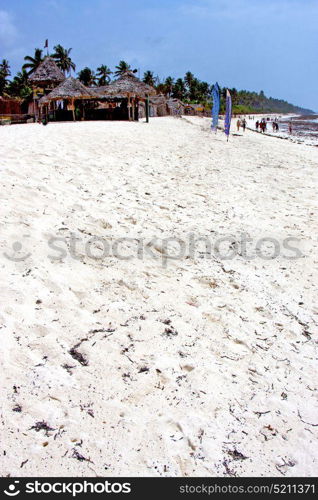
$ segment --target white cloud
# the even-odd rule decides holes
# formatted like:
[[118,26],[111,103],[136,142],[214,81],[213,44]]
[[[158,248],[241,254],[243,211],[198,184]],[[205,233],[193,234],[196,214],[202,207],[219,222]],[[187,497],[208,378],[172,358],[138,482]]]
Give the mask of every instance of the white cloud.
[[4,10],[0,10],[0,42],[3,46],[8,47],[12,46],[15,42],[17,38],[18,33],[16,28],[9,13],[8,12]]

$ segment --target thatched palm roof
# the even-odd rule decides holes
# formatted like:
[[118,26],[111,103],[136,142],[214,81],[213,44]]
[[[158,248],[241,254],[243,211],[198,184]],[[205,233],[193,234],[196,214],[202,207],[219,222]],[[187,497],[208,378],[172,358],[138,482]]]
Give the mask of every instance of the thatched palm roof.
[[167,99],[165,95],[161,94],[157,94],[159,95],[153,96],[150,99],[150,103],[156,105],[165,105],[167,103]]
[[128,94],[141,97],[145,97],[148,95],[155,95],[156,91],[153,87],[144,83],[140,80],[130,71],[127,71],[116,80],[108,85],[94,89],[93,93],[94,92],[97,97],[105,97],[110,96],[127,97]]
[[86,87],[78,80],[72,77],[69,77],[61,83],[47,95],[42,97],[39,102],[40,104],[44,104],[51,100],[70,99],[90,99],[96,97],[94,93],[90,89]]
[[103,96],[107,95],[107,90],[109,86],[110,85],[106,85],[104,86],[94,87],[90,87],[90,89],[94,94],[97,97]]
[[66,79],[62,71],[58,67],[56,63],[52,58],[48,56],[43,61],[37,68],[30,76],[29,79],[31,83],[50,82],[54,82],[59,83]]
[[176,98],[171,98],[171,97],[167,100],[167,104],[169,108],[174,109],[180,109],[185,107],[187,105],[183,103],[183,102]]

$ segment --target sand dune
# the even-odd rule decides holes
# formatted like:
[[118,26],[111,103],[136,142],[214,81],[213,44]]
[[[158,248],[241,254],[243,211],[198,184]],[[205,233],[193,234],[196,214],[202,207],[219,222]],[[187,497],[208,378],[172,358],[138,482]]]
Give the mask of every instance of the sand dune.
[[[0,321],[1,338],[2,402],[0,469],[1,475],[54,476],[134,475],[138,476],[317,475],[318,404],[317,399],[317,310],[316,298],[317,266],[317,149],[249,132],[243,136],[232,136],[227,144],[223,133],[211,134],[208,119],[189,117],[180,119],[168,118],[152,119],[150,123],[86,122],[0,127],[1,173],[1,298]],[[250,238],[248,246],[255,258],[247,259],[239,243],[243,235]],[[296,251],[287,248],[286,238],[297,238],[289,243],[301,256],[295,259]],[[276,245],[280,248],[277,257],[269,259]],[[226,250],[236,257],[224,260]],[[254,255],[258,243],[261,256]]]

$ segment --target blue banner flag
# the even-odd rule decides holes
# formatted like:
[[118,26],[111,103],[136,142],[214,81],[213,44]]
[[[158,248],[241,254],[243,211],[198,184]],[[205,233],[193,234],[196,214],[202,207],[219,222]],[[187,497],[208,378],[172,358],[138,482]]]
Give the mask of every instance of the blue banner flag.
[[230,132],[231,121],[232,113],[232,101],[230,93],[228,89],[227,88],[226,95],[226,109],[224,125],[224,129],[225,133],[227,136],[227,140],[228,140]]
[[217,82],[216,83],[213,87],[212,92],[213,101],[212,114],[212,122],[211,126],[212,130],[213,130],[217,131],[218,119],[219,118],[220,100],[219,86]]

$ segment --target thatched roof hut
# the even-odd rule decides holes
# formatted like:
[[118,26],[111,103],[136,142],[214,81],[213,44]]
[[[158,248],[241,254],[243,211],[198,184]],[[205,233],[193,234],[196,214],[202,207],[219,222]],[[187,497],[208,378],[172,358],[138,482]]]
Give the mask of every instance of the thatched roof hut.
[[74,112],[74,100],[84,100],[96,98],[95,94],[88,88],[83,85],[80,81],[72,77],[69,77],[62,82],[47,95],[42,97],[39,101],[39,105],[42,107],[48,105],[51,101],[65,100],[69,102],[69,107],[73,112],[73,119],[75,119]]
[[[149,99],[149,116],[154,117],[166,116],[170,113],[169,112],[167,105],[167,100],[166,96],[162,94],[157,94],[159,95],[151,96]],[[146,115],[146,107],[144,102],[140,102],[139,105],[139,116],[141,117],[145,117]]]
[[66,99],[65,100],[87,99],[96,98],[95,94],[90,89],[86,87],[78,80],[72,77],[69,77],[62,82],[47,95],[42,97],[39,102],[40,105],[46,104],[50,101]]
[[56,85],[65,80],[65,76],[59,68],[53,58],[47,56],[34,72],[30,75],[29,80],[33,85],[45,85],[49,83]]
[[167,101],[167,105],[169,110],[169,113],[172,115],[180,116],[180,115],[184,114],[185,106],[185,104],[181,101],[179,99],[170,97]]
[[121,97],[139,97],[144,98],[148,96],[155,95],[156,91],[154,87],[146,84],[137,78],[132,71],[127,71],[116,80],[108,85],[100,87],[94,89],[95,96],[100,97],[114,96]]
[[113,82],[105,86],[92,89],[96,99],[113,100],[120,100],[125,103],[128,113],[128,120],[135,120],[138,115],[138,106],[141,101],[144,100],[150,96],[156,95],[156,91],[154,87],[146,84],[136,77],[132,71],[127,71]]

